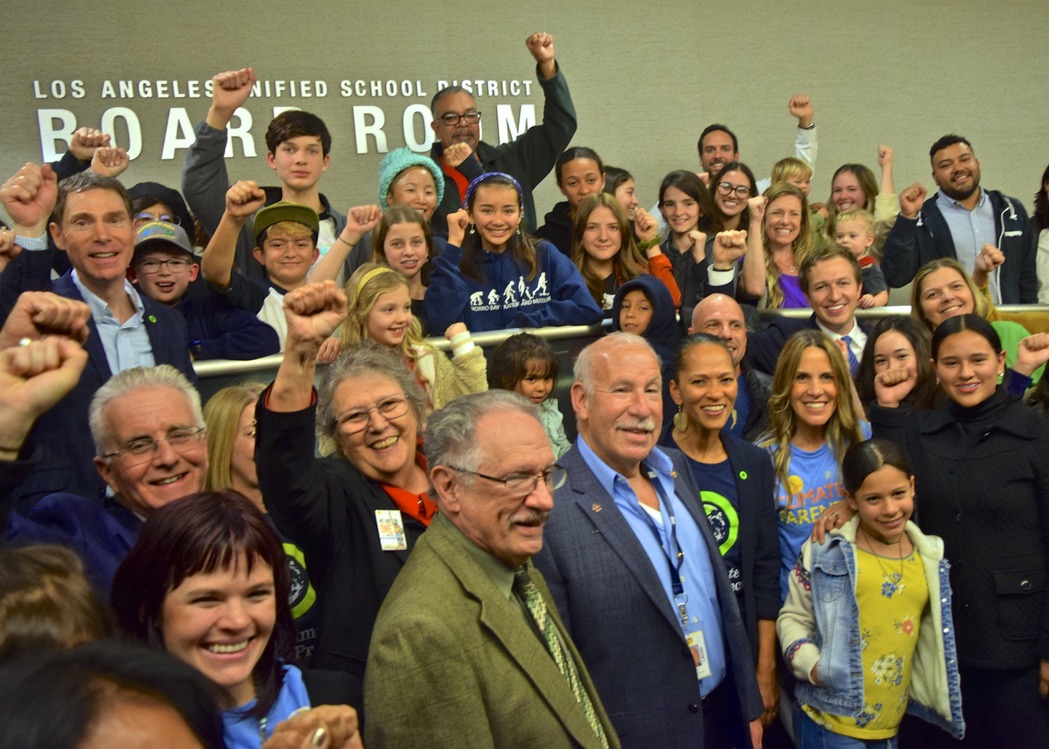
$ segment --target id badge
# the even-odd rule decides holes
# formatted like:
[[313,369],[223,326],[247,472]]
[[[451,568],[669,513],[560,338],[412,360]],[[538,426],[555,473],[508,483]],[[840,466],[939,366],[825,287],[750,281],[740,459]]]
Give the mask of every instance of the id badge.
[[399,510],[376,510],[375,512],[381,548],[384,551],[392,551],[407,550],[406,537],[401,514]]
[[686,640],[694,659],[697,677],[697,679],[701,680],[712,676],[712,671],[710,666],[705,642],[705,638],[702,630],[694,630],[686,635]]

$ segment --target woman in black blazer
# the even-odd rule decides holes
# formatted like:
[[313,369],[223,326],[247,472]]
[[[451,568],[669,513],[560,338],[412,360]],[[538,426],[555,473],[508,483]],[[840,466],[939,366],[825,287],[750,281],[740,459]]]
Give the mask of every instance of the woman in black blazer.
[[[319,390],[313,389],[319,347],[345,316],[345,298],[330,281],[296,290],[284,298],[289,328],[284,357],[273,384],[263,392],[257,405],[256,469],[265,504],[280,531],[303,551],[321,611],[321,634],[310,664],[316,669],[346,671],[357,681],[353,704],[360,706],[363,696],[363,677],[372,630],[380,606],[419,536],[424,532],[437,508],[428,495],[429,483],[418,440],[426,413],[425,395],[399,355],[377,346],[360,346],[347,351],[326,367]],[[315,457],[315,428],[321,437],[323,458]]]
[[682,450],[701,491],[701,498],[733,586],[756,663],[757,679],[766,711],[762,719],[765,726],[774,719],[779,705],[776,665],[775,621],[779,610],[779,549],[774,499],[774,471],[767,452],[722,431],[733,412],[738,387],[734,365],[729,350],[721,340],[706,334],[693,334],[679,346],[675,359],[674,374],[669,391],[679,409],[663,436],[662,443]]

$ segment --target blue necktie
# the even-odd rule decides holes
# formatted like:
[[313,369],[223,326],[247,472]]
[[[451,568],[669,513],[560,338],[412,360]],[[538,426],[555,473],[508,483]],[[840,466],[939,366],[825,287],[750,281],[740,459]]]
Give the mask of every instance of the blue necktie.
[[846,344],[847,360],[851,375],[855,377],[859,362],[851,348],[851,344],[852,340],[850,336],[847,335],[841,336],[841,340]]

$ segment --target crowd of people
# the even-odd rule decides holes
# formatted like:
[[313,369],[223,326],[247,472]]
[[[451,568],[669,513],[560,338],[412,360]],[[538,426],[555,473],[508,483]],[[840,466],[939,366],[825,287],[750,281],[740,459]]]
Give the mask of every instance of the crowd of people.
[[[1049,304],[1049,167],[1029,218],[1020,200],[983,187],[972,143],[956,134],[940,137],[929,150],[935,194],[918,183],[896,193],[891,146],[877,146],[880,180],[862,163],[836,169],[826,203],[810,201],[817,147],[814,105],[807,95],[790,97],[796,148],[757,180],[729,127],[712,123],[698,137],[699,168],[667,173],[651,212],[641,207],[630,171],[605,164],[594,148],[571,144],[578,118],[549,33],[526,38],[544,98],[543,121],[502,146],[480,141],[478,103],[467,89],[450,85],[430,102],[435,143],[428,155],[396,148],[380,163],[375,204],[336,210],[319,190],[333,147],[323,120],[299,109],[277,115],[266,130],[267,158],[281,185],[229,179],[223,157],[229,123],[256,83],[251,67],[215,75],[211,105],[185,161],[181,191],[152,182],[123,186],[128,155],[99,130],[79,129],[61,161],[26,165],[0,187],[9,223],[0,232],[0,718],[18,746],[116,746],[160,736],[171,745],[214,747],[755,747],[1038,746],[1049,733],[1049,377],[1049,312],[1022,305]],[[202,403],[192,362],[208,359],[252,360],[277,354],[281,362],[272,383],[229,386]],[[558,357],[542,328],[604,324],[609,331],[574,356],[568,397],[558,398]],[[911,315],[857,316],[911,284]],[[532,192],[551,172],[564,199],[543,213]],[[811,314],[757,323],[756,308],[807,308]],[[503,331],[498,345],[483,351],[473,333]]]

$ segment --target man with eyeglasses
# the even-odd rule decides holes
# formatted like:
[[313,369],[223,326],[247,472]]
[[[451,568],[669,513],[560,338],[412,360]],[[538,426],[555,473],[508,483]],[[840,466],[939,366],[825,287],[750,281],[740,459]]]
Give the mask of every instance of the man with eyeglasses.
[[280,345],[277,331],[246,310],[230,307],[214,292],[202,284],[191,290],[191,284],[197,279],[199,268],[187,233],[180,225],[162,221],[149,221],[138,228],[135,250],[129,275],[145,295],[176,310],[185,318],[188,329],[190,352],[194,360],[214,359],[251,360],[278,353]]
[[608,710],[624,747],[745,747],[760,741],[763,706],[755,678],[745,629],[689,464],[678,450],[656,447],[662,424],[662,385],[659,359],[643,337],[616,332],[586,347],[576,358],[571,396],[579,433],[574,447],[560,459],[569,474],[566,483],[554,493],[556,500],[536,563],[548,582],[554,600]]
[[[97,501],[69,492],[50,493],[25,512],[10,512],[3,540],[20,544],[40,543],[65,545],[81,556],[88,579],[104,601],[108,599],[114,573],[134,542],[143,522],[156,509],[173,500],[202,490],[207,470],[207,442],[199,395],[187,379],[172,366],[139,367],[119,372],[98,390],[91,402],[90,417],[95,469],[114,495],[100,505]],[[75,360],[75,349],[56,352],[61,366],[11,366],[12,359],[4,356],[1,378],[5,388],[17,387],[29,404],[22,410],[0,404],[0,412],[31,412],[53,405],[74,382],[76,376],[46,379],[45,374],[59,372]],[[17,478],[19,458],[29,471],[41,455],[41,438],[11,436],[4,429],[4,438],[17,443],[0,448],[0,463],[15,460],[0,467],[6,477]],[[50,321],[66,315],[57,301],[50,308],[46,299],[38,306]],[[23,350],[56,345],[56,336],[49,332],[49,337],[17,346]],[[78,337],[65,330],[65,337],[75,342]],[[76,308],[63,319],[73,320]]]
[[[696,174],[712,191],[716,188],[709,183],[727,163],[741,161],[738,137],[725,124],[713,123],[703,129],[697,143],[700,171]],[[788,102],[788,111],[797,121],[794,156],[815,169],[817,153],[817,134],[811,97],[805,94],[794,94]],[[670,230],[659,211],[658,201],[649,212],[659,218],[659,233],[665,237]],[[757,180],[754,194],[759,195],[771,186],[772,179],[767,177]],[[741,190],[738,195],[743,201],[749,197],[749,190],[745,195]],[[725,190],[732,189],[730,184]]]
[[538,225],[532,191],[548,175],[562,151],[568,146],[576,130],[577,118],[567,84],[555,59],[553,37],[546,32],[537,32],[525,39],[526,46],[537,63],[537,75],[545,97],[542,124],[533,126],[513,141],[495,146],[480,140],[481,112],[474,97],[467,87],[456,85],[446,87],[437,92],[431,102],[432,124],[436,136],[430,155],[442,168],[445,181],[443,199],[431,221],[435,233],[447,236],[447,216],[463,208],[467,186],[472,180],[486,172],[501,172],[511,174],[522,187],[524,224],[528,233],[534,233]]
[[564,477],[533,406],[520,396],[506,391],[491,391],[459,398],[430,416],[424,440],[433,494],[440,511],[417,543],[380,609],[374,629],[365,676],[366,746],[412,748],[462,744],[504,747],[619,747],[619,743],[584,665],[556,611],[547,587],[529,560],[542,546],[544,525],[553,505],[552,492]]
[[[44,452],[37,469],[19,488],[20,505],[27,508],[34,500],[54,491],[68,491],[101,502],[104,486],[93,466],[94,449],[88,425],[88,405],[94,393],[112,374],[134,367],[171,364],[193,380],[185,321],[177,312],[139,293],[126,277],[136,239],[128,196],[120,181],[88,171],[59,182],[49,165],[27,164],[0,187],[0,200],[15,223],[16,242],[25,250],[4,270],[0,293],[0,315],[5,315],[23,290],[50,290],[65,298],[86,302],[91,310],[87,342],[89,363],[76,388],[37,422],[34,431]],[[47,228],[57,248],[66,253],[73,268],[54,281],[50,281],[51,255],[44,233]],[[47,224],[53,210],[55,220]]]

